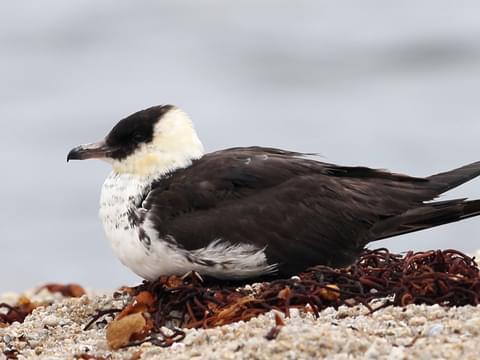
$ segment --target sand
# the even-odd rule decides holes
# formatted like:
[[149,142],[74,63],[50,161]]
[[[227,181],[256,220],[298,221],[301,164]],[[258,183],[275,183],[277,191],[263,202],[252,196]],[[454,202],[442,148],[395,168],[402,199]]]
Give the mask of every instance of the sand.
[[[273,312],[261,316],[246,323],[242,322],[207,330],[186,330],[187,336],[183,341],[168,348],[161,348],[147,344],[132,348],[115,351],[109,350],[105,333],[105,322],[86,332],[83,328],[97,309],[121,307],[129,300],[126,296],[114,300],[110,294],[89,294],[79,298],[66,298],[43,291],[37,295],[27,294],[36,301],[53,301],[52,305],[36,309],[22,324],[16,323],[0,330],[0,359],[7,359],[2,353],[13,349],[18,350],[18,359],[66,359],[85,354],[115,359],[131,359],[133,355],[146,359],[310,359],[320,358],[339,359],[430,359],[434,358],[445,359],[455,358],[468,359],[480,359],[480,307],[467,306],[458,308],[444,308],[438,305],[430,306],[387,307],[371,315],[364,306],[332,308],[325,309],[316,320],[312,315],[293,310],[276,339],[268,341],[265,336],[275,324]],[[19,294],[6,294],[0,297],[0,301],[15,302]]]

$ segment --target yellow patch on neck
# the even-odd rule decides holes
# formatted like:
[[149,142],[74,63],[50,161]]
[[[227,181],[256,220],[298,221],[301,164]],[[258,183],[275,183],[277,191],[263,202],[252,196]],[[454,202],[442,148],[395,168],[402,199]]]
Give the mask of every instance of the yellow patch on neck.
[[113,166],[114,171],[121,174],[127,173],[140,176],[146,176],[150,175],[155,172],[158,167],[160,161],[157,154],[144,154],[141,156],[137,156],[133,158],[129,159],[125,161],[115,163]]

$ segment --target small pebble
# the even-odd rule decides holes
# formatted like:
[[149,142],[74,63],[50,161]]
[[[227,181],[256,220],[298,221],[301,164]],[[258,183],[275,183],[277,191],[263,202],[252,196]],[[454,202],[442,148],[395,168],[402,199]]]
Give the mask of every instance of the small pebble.
[[45,317],[43,321],[44,325],[47,326],[53,327],[58,325],[60,320],[59,319],[57,316],[53,315],[48,315],[50,316]]
[[431,326],[427,332],[427,336],[429,337],[433,337],[437,336],[443,332],[444,328],[445,327],[441,324],[433,324],[435,325]]
[[5,335],[4,337],[3,335],[3,341],[5,344],[9,344],[11,341],[11,337],[9,335]]
[[414,316],[416,317],[412,317],[408,322],[409,325],[413,326],[417,326],[424,325],[427,321],[427,319],[425,317],[421,316]]
[[79,348],[79,352],[82,353],[88,353],[92,352],[92,346],[86,345],[80,345]]

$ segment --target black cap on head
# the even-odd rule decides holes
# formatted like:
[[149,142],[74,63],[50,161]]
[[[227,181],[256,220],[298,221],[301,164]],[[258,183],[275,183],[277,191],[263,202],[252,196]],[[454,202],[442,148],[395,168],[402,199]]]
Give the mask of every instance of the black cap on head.
[[106,144],[113,150],[110,155],[111,158],[118,160],[122,160],[132,154],[141,144],[152,142],[154,135],[154,128],[159,119],[166,113],[174,107],[171,105],[164,105],[160,106],[156,106],[143,110],[137,112],[121,120],[110,132],[106,138]]

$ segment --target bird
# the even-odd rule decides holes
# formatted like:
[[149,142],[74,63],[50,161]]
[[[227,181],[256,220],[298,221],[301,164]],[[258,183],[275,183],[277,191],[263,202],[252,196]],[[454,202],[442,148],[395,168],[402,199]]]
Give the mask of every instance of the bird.
[[344,267],[353,263],[371,242],[434,227],[480,215],[480,200],[457,199],[437,201],[438,196],[480,175],[480,161],[449,171],[426,177],[417,177],[361,166],[343,166],[320,161],[312,154],[259,146],[237,147],[206,153],[189,116],[178,107],[171,105],[158,105],[139,111],[120,120],[101,141],[75,147],[68,153],[67,160],[101,159],[112,165],[112,171],[103,184],[100,199],[100,216],[106,236],[120,261],[143,279],[153,281],[164,275],[182,275],[192,272],[219,279],[241,280],[265,276],[282,277],[292,276],[312,266]]

